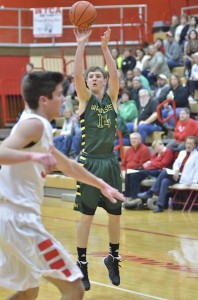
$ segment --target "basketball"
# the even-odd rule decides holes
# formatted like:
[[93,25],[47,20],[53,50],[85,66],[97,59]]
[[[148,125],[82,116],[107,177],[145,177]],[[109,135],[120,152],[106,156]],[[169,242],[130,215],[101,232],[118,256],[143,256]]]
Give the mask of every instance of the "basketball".
[[84,1],[79,1],[75,3],[74,3],[70,9],[69,12],[69,18],[71,23],[77,27],[83,28],[87,28],[93,25],[95,22],[97,14],[96,9],[90,2]]

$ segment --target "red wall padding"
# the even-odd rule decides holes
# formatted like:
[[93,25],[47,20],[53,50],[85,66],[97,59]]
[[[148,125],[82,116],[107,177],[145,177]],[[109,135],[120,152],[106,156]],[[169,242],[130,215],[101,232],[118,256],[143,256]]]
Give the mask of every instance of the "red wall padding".
[[27,56],[16,56],[18,57],[10,56],[0,56],[0,79],[3,78],[13,77],[16,78],[21,78],[25,71],[26,65],[29,61],[29,57]]
[[[176,14],[180,15],[181,7],[192,6],[197,5],[197,0],[163,0],[128,0],[90,0],[91,3],[98,6],[107,5],[116,5],[147,4],[148,8],[148,33],[147,41],[152,41],[152,26],[154,21],[168,21],[171,19],[171,15]],[[18,8],[17,7],[23,8],[48,7],[55,7],[53,6],[62,7],[69,7],[77,1],[69,0],[39,0],[41,1],[30,0],[26,1],[22,0],[1,0],[1,6]],[[5,18],[1,13],[1,8],[0,10],[0,24],[5,25],[9,24],[16,25],[16,17],[13,12],[9,12],[8,16]],[[29,26],[31,21],[32,17],[30,12],[30,15],[24,17]],[[136,18],[133,16],[128,15],[130,16],[126,16],[129,22]],[[108,14],[108,19],[114,19],[114,14]],[[4,36],[6,36],[6,32],[0,33],[0,41],[3,33]],[[27,35],[27,41],[23,41],[26,43],[30,42]],[[17,37],[13,35],[13,40]],[[187,13],[192,14],[192,12],[190,11]],[[106,21],[108,24],[108,20]]]

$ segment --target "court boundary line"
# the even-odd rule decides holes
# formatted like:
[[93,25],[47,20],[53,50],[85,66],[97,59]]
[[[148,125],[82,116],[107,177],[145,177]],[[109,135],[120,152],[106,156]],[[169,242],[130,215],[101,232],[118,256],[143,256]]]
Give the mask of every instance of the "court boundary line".
[[163,298],[155,296],[153,296],[146,294],[130,290],[118,287],[105,284],[99,282],[91,281],[89,281],[93,284],[109,288],[121,291],[128,293],[134,294],[137,295],[146,297],[151,299],[162,300],[168,300],[167,298]]

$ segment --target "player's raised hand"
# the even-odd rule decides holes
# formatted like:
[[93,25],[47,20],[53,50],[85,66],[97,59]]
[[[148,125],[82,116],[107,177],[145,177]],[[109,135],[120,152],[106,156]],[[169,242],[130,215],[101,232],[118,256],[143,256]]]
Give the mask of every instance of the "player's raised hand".
[[84,43],[88,42],[90,36],[92,32],[93,31],[89,28],[84,29],[76,27],[73,31],[76,38],[77,43],[86,42]]
[[109,40],[110,40],[111,33],[111,29],[109,26],[106,31],[105,31],[103,36],[101,36],[101,44],[102,46],[107,45],[108,45]]

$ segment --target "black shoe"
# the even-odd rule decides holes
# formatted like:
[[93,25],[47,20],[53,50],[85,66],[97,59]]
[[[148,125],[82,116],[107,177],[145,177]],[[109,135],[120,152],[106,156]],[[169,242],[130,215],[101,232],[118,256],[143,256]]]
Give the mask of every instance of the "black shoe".
[[142,192],[144,193],[139,193],[138,192],[137,197],[141,199],[145,199],[145,200],[153,196],[151,194],[147,192]]
[[77,261],[77,265],[80,269],[83,274],[84,277],[82,278],[82,282],[84,286],[85,291],[91,290],[90,289],[90,282],[88,276],[88,262],[85,262]]
[[104,263],[108,269],[109,277],[112,283],[113,284],[117,286],[120,284],[120,279],[119,270],[120,264],[119,266],[120,258],[121,257],[116,258],[109,254],[108,256],[104,258]]

